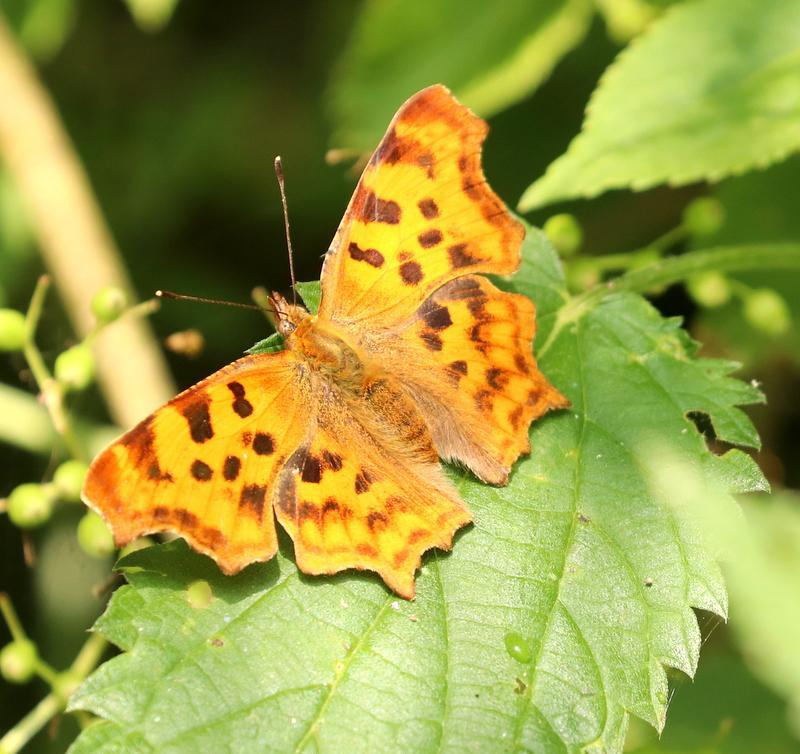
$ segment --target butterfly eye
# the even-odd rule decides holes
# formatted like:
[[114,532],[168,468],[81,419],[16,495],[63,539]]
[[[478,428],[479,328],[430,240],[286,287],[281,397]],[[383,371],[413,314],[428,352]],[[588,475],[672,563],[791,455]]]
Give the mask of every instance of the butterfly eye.
[[284,319],[279,322],[278,326],[278,330],[284,337],[288,336],[295,331],[296,326],[293,322]]

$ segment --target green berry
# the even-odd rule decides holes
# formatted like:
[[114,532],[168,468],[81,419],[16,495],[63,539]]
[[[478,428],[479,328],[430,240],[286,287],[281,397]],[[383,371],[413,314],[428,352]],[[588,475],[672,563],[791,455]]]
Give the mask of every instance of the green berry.
[[0,351],[5,351],[9,352],[22,350],[24,344],[26,324],[24,315],[18,311],[13,309],[3,308],[0,311]]
[[89,555],[96,558],[104,558],[114,552],[115,545],[112,533],[103,519],[93,511],[89,511],[79,521],[77,529],[77,536],[80,547]]
[[76,502],[80,500],[80,495],[84,479],[88,470],[88,465],[82,461],[74,460],[68,460],[59,465],[54,474],[53,481],[59,496],[63,500]]
[[53,489],[49,486],[33,483],[25,483],[16,487],[8,497],[6,505],[9,518],[19,528],[33,528],[39,526],[48,521],[52,513],[54,501]]
[[700,305],[709,308],[715,308],[723,305],[731,299],[731,289],[728,279],[719,272],[711,271],[692,276],[687,281],[687,289],[691,297]]
[[683,224],[685,228],[692,237],[705,237],[710,236],[719,231],[725,222],[725,211],[723,205],[718,199],[711,197],[701,197],[691,202],[685,209],[683,213]]
[[559,253],[565,257],[573,255],[581,246],[583,239],[583,231],[576,218],[572,214],[563,213],[552,216],[544,223],[543,230],[545,234]]
[[94,359],[89,347],[84,344],[79,344],[64,351],[56,358],[54,370],[56,378],[65,390],[76,391],[83,390],[91,384],[94,376]]
[[109,285],[100,289],[94,296],[91,302],[91,309],[94,315],[100,323],[105,323],[110,322],[118,318],[128,305],[128,297],[124,290],[116,286]]
[[775,337],[785,334],[789,329],[791,322],[791,316],[785,300],[774,290],[766,288],[752,290],[746,297],[744,304],[744,315],[752,326],[768,335]]
[[38,654],[36,646],[33,642],[27,639],[18,639],[4,646],[0,652],[0,674],[7,682],[22,684],[27,682],[35,675],[38,659]]

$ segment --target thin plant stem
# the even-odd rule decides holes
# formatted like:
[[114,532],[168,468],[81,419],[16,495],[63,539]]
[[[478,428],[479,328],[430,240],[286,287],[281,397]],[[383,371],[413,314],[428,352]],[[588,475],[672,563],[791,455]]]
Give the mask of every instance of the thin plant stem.
[[25,336],[23,353],[38,387],[55,428],[63,440],[69,454],[74,458],[83,460],[85,455],[83,449],[74,432],[70,418],[64,404],[64,395],[62,387],[52,376],[47,368],[35,342],[35,335],[42,312],[45,298],[50,286],[50,278],[43,274],[38,280],[26,316]]
[[17,616],[12,603],[8,595],[4,593],[0,593],[0,612],[5,622],[14,641],[27,640],[27,636]]

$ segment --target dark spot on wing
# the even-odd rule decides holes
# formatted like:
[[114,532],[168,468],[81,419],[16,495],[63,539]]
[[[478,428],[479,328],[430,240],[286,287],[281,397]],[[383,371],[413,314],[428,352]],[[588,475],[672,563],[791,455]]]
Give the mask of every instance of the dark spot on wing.
[[364,198],[360,214],[360,219],[365,222],[379,222],[389,224],[399,224],[402,212],[400,206],[396,201],[379,199],[373,191],[369,191]]
[[468,371],[468,366],[466,361],[462,360],[458,360],[453,362],[449,365],[452,370],[461,374],[466,375]]
[[448,253],[451,263],[454,268],[460,268],[476,264],[482,261],[481,259],[473,256],[468,252],[466,243],[454,244],[448,248]]
[[369,489],[374,479],[371,473],[366,468],[361,468],[355,478],[354,489],[357,494],[362,494]]
[[261,522],[266,494],[266,485],[250,484],[244,486],[241,491],[239,505],[239,509],[249,509],[254,512],[257,516],[259,523]]
[[432,229],[421,233],[418,237],[418,241],[423,248],[430,248],[440,243],[443,239],[442,233],[437,229]]
[[271,455],[274,451],[274,441],[272,436],[267,433],[257,432],[253,438],[252,447],[256,454],[261,455]]
[[427,219],[433,219],[439,216],[439,208],[435,201],[431,198],[427,198],[418,202],[418,206],[423,216]]
[[333,498],[328,498],[324,503],[322,508],[323,518],[326,513],[339,513],[340,509],[339,503]]
[[348,249],[350,257],[357,261],[363,261],[376,268],[381,267],[385,261],[383,255],[377,250],[372,248],[362,249],[356,243],[351,242]]
[[419,335],[427,348],[432,351],[441,351],[443,347],[442,339],[436,332],[424,331]]
[[327,450],[323,450],[321,455],[322,457],[322,461],[325,467],[334,471],[339,471],[342,467],[342,457],[334,452]]
[[223,471],[223,477],[228,481],[233,481],[238,477],[241,467],[241,462],[239,458],[235,456],[228,456],[224,462]]
[[496,390],[502,390],[507,384],[509,379],[509,375],[505,370],[495,367],[490,367],[486,372],[487,383]]
[[514,357],[515,364],[521,373],[525,374],[529,374],[530,370],[529,365],[527,361],[521,353],[517,353]]
[[518,406],[509,413],[508,420],[514,430],[518,429],[520,424],[521,419],[523,410],[521,406]]
[[190,403],[183,408],[181,412],[187,421],[189,428],[191,437],[194,442],[201,444],[210,439],[214,436],[209,410],[209,402],[207,396]]
[[319,459],[312,455],[308,454],[303,465],[301,477],[302,481],[315,484],[320,482],[322,471],[321,465]]
[[430,306],[426,305],[420,310],[423,314],[425,323],[430,329],[439,331],[445,329],[453,324],[448,308],[446,307],[434,304]]
[[245,388],[238,382],[234,381],[227,384],[234,397],[232,407],[235,413],[241,417],[244,418],[252,414],[253,410],[252,404],[245,398]]
[[415,285],[421,281],[423,277],[422,268],[416,261],[409,261],[402,264],[399,268],[400,275],[404,283],[408,285]]
[[209,481],[213,475],[212,469],[204,462],[202,460],[196,459],[192,464],[190,472],[194,479],[198,481]]

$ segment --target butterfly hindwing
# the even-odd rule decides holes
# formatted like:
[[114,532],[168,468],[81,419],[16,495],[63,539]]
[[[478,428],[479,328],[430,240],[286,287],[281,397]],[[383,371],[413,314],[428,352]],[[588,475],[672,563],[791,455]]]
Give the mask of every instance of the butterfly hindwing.
[[388,367],[417,397],[417,402],[431,430],[439,455],[463,463],[481,479],[496,484],[505,484],[512,464],[519,455],[530,451],[528,428],[532,421],[551,409],[567,406],[567,401],[540,372],[532,353],[532,343],[535,333],[534,305],[526,296],[502,292],[483,276],[471,275],[451,280],[421,305],[406,327],[400,329],[400,337],[386,335],[388,342],[377,348],[387,354]]
[[172,531],[186,538],[195,549],[213,556],[224,572],[236,572],[251,562],[267,560],[276,553],[277,543],[271,504],[277,475],[293,451],[301,445],[310,429],[308,407],[313,406],[308,384],[290,351],[242,358],[180,394],[103,451],[93,463],[84,486],[83,499],[110,523],[119,546],[149,532]]
[[349,567],[376,571],[392,589],[410,599],[414,594],[414,575],[424,552],[434,546],[449,550],[454,532],[472,519],[442,472],[424,422],[413,407],[404,426],[392,426],[382,419],[388,416],[388,401],[404,399],[389,377],[380,377],[358,397],[352,397],[334,411],[321,407],[315,436],[288,468],[280,484],[275,510],[280,522],[294,540],[297,564],[305,573],[318,574],[334,573]]

